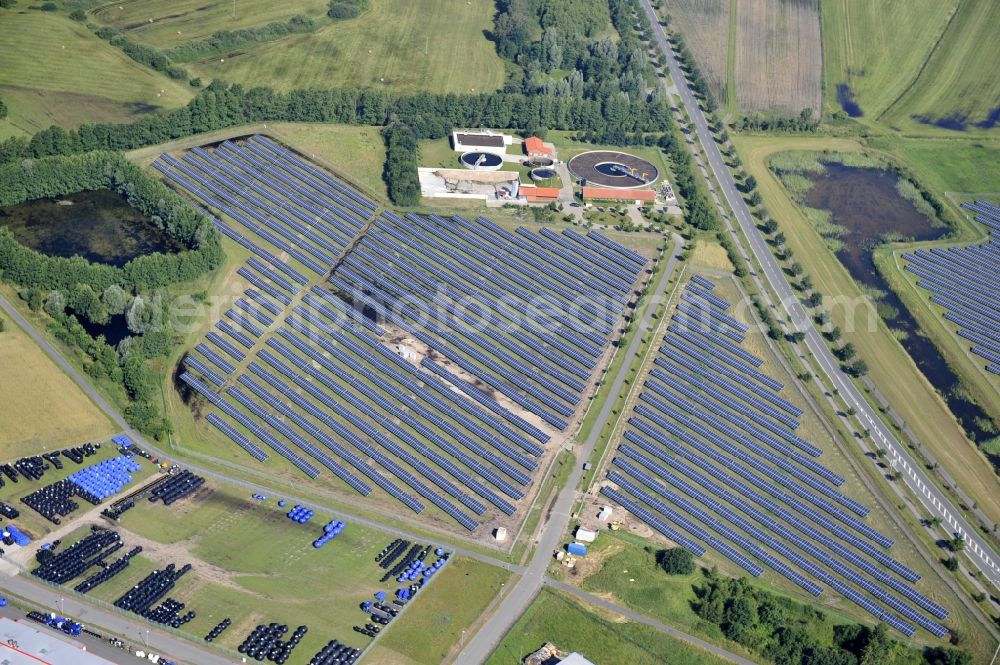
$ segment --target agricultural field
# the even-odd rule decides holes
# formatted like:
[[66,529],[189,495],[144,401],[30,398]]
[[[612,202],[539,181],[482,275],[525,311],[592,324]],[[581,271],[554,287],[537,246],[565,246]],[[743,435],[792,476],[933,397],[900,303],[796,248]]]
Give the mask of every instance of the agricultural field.
[[892,0],[876,3],[865,0],[825,0],[821,3],[826,111],[846,110],[848,114],[869,119],[876,119],[903,94],[916,78],[961,0]]
[[128,121],[151,111],[182,106],[191,98],[193,89],[132,61],[119,50],[100,40],[83,25],[60,15],[48,12],[0,9],[0,96],[10,109],[8,118],[0,121],[0,138],[12,135],[27,135],[56,123],[70,128],[89,121]]
[[807,107],[818,114],[822,106],[823,56],[818,0],[798,0],[792,3],[785,0],[735,0],[735,53],[732,58],[735,70],[730,79],[735,82],[735,108],[744,113],[766,112],[795,116]]
[[487,0],[476,0],[464,3],[442,3],[435,0],[379,0],[359,17],[327,25],[312,33],[291,36],[274,43],[260,45],[225,57],[191,63],[188,67],[191,73],[207,80],[218,78],[246,85],[268,85],[280,90],[296,88],[346,86],[389,88],[395,92],[408,93],[420,90],[461,93],[494,90],[502,86],[504,73],[503,64],[483,32],[492,28],[493,5]]
[[486,662],[487,665],[506,665],[517,662],[549,642],[565,653],[577,651],[586,657],[599,659],[602,665],[660,665],[666,661],[694,665],[720,665],[727,661],[645,625],[636,623],[585,604],[565,593],[544,588]]
[[732,94],[730,76],[730,17],[733,0],[677,0],[666,3],[664,12],[670,16],[672,26],[681,33],[686,44],[696,59],[700,71],[716,97],[720,106],[725,107]]
[[[908,133],[945,133],[987,131],[1000,129],[1000,78],[996,77],[994,53],[1000,48],[1000,38],[995,27],[1000,23],[1000,5],[990,0],[966,0],[961,2],[942,35],[922,67],[916,80],[879,117],[880,122]],[[910,8],[915,20],[923,21],[924,17]]]
[[91,441],[110,434],[114,431],[113,425],[98,408],[13,320],[4,316],[6,328],[0,335],[0,366],[3,377],[0,386],[0,459],[8,460]]
[[666,11],[695,57],[700,71],[715,94],[721,107],[740,113],[769,112],[784,115],[797,115],[806,107],[818,112],[822,105],[823,61],[818,0],[787,1],[783,0],[679,0],[666,4]]
[[239,0],[236,4],[229,0],[174,0],[166,4],[161,0],[126,0],[106,4],[89,11],[89,18],[97,23],[115,28],[121,31],[131,40],[157,48],[169,48],[185,42],[207,37],[218,31],[229,31],[258,26],[274,22],[284,22],[298,14],[321,22],[327,22],[326,13],[328,3],[324,0],[299,0],[295,2],[279,3],[262,0]]
[[[384,585],[378,581],[386,573],[374,561],[377,554],[395,539],[390,535],[350,521],[342,533],[318,550],[312,544],[332,516],[319,513],[304,526],[285,517],[290,507],[278,507],[276,496],[264,501],[253,500],[248,492],[229,485],[207,483],[189,496],[169,506],[141,499],[114,524],[100,517],[75,522],[66,542],[84,534],[92,523],[118,531],[127,550],[139,544],[144,549],[125,570],[87,595],[110,604],[150,572],[173,562],[178,568],[189,562],[192,568],[167,596],[184,603],[198,615],[181,630],[197,642],[223,618],[230,617],[232,624],[215,643],[231,653],[258,623],[278,622],[289,626],[308,625],[309,631],[296,650],[296,663],[308,658],[331,638],[361,649],[370,639],[351,630],[354,625],[363,625],[371,619],[358,606],[381,589],[392,596],[399,585],[394,579]],[[432,602],[419,613],[404,612],[386,631],[448,611]],[[463,570],[479,577],[478,565],[464,564]],[[426,561],[431,563],[437,558],[432,551]],[[434,578],[427,590],[433,589],[438,580]]]
[[[991,520],[1000,520],[1000,504],[997,500],[997,480],[986,460],[966,438],[946,406],[900,344],[873,310],[867,316],[875,317],[877,328],[876,334],[854,332],[845,322],[846,308],[834,308],[833,322],[843,329],[845,341],[850,341],[868,364],[869,375],[896,411],[964,491],[978,500],[979,506]],[[862,149],[858,143],[844,139],[813,138],[737,137],[735,143],[748,172],[754,175],[770,213],[778,222],[796,256],[800,257],[817,290],[825,294],[835,294],[851,299],[862,299],[861,290],[793,200],[768,166],[772,156],[778,153],[799,150],[851,152]],[[855,313],[856,320],[863,320],[866,315]]]

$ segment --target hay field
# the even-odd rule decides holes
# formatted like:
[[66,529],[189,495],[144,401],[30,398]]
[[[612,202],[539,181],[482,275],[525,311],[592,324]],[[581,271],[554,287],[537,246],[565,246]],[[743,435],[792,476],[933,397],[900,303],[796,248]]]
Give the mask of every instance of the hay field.
[[112,424],[100,411],[14,321],[4,314],[6,330],[0,333],[0,448],[0,459],[7,460],[97,439],[112,434],[115,430]]
[[358,18],[331,24],[309,34],[296,35],[222,58],[215,58],[191,64],[188,70],[206,80],[218,78],[247,85],[268,85],[281,90],[311,87],[332,87],[345,85],[383,87],[398,92],[425,90],[461,93],[493,90],[503,86],[504,66],[482,31],[492,29],[493,4],[487,0],[471,0],[467,2],[441,2],[437,0],[376,0],[370,9]]
[[317,20],[324,19],[328,3],[324,0],[297,0],[293,2],[274,2],[267,0],[205,0],[125,0],[104,5],[91,11],[89,16],[98,23],[114,27],[122,31],[132,40],[159,48],[164,48],[208,36],[218,31],[233,30],[266,24],[272,22],[284,22],[296,15],[303,15]]
[[796,115],[805,108],[812,108],[818,115],[822,102],[822,63],[823,59],[819,12],[819,0],[739,0],[734,3],[737,9],[734,67],[736,106],[743,112],[773,112],[785,115]]
[[916,81],[879,119],[886,124],[899,127],[905,131],[939,130],[935,133],[976,130],[1000,130],[1000,78],[996,73],[997,52],[1000,48],[1000,4],[992,0],[962,0],[944,33],[927,60]]
[[897,99],[915,79],[951,16],[961,0],[886,0],[876,3],[869,0],[822,0],[822,9],[824,64],[826,84],[825,99],[828,110],[836,110],[842,107],[838,99],[838,85],[847,85],[865,117],[877,117]]
[[0,123],[0,134],[30,133],[55,122],[71,126],[93,120],[126,120],[136,115],[162,108],[172,108],[184,105],[194,93],[188,85],[174,81],[135,62],[91,33],[86,27],[63,16],[48,12],[0,10],[0,93],[10,109],[10,116]]
[[725,106],[730,92],[727,87],[729,47],[728,42],[731,0],[672,0],[665,6],[672,19],[672,24],[681,34],[696,60],[701,73],[715,95],[720,106]]

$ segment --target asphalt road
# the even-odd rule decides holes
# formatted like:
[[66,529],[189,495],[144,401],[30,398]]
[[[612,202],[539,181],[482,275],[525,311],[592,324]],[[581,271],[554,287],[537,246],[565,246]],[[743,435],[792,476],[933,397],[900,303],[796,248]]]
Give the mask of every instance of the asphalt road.
[[[532,559],[523,575],[515,582],[492,616],[468,643],[454,662],[463,665],[482,664],[493,652],[506,634],[535,598],[546,581],[545,575],[554,551],[558,549],[569,522],[582,474],[582,462],[590,458],[608,420],[612,417],[615,399],[609,398],[604,404],[586,442],[577,450],[573,469],[554,503],[549,520],[537,541]],[[643,335],[656,324],[651,316],[662,299],[669,279],[674,270],[684,241],[675,235],[673,250],[664,270],[649,295],[651,301],[626,351],[626,361],[621,365],[610,386],[608,396],[614,396],[621,392],[633,359],[641,352]],[[705,649],[722,658],[742,662],[736,655],[674,629],[664,631]],[[634,619],[660,629],[667,627],[630,612]],[[615,612],[624,613],[629,611],[616,607]]]
[[834,385],[849,404],[853,406],[879,446],[886,450],[890,464],[902,473],[903,480],[931,515],[936,515],[956,534],[964,538],[966,545],[964,552],[970,561],[996,587],[1000,590],[1000,559],[991,547],[965,519],[941,490],[934,485],[921,466],[880,419],[854,384],[844,376],[837,361],[793,291],[759,231],[713,138],[706,119],[690,89],[649,0],[640,0],[653,28],[653,36],[664,55],[677,92],[694,125],[699,140],[713,172],[769,284],[780,300],[779,306],[784,308],[794,329],[805,333],[804,343]]

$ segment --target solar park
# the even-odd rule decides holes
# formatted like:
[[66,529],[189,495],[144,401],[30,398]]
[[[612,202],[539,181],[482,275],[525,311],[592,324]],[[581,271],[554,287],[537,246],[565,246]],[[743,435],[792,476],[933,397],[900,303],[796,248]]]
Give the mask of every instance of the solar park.
[[273,454],[285,459],[309,479],[330,475],[356,494],[401,505],[409,515],[431,516],[464,534],[487,535],[484,528],[515,523],[524,515],[540,475],[586,403],[583,398],[603,363],[646,269],[647,259],[595,232],[506,229],[482,217],[473,220],[381,212],[373,201],[288,149],[261,135],[192,150],[180,158],[164,153],[153,165],[170,183],[215,215],[218,229],[253,255],[237,272],[251,285],[186,358],[181,380],[212,407],[205,420],[249,456],[248,464],[267,464]]
[[710,550],[753,577],[777,574],[815,598],[833,591],[908,637],[922,629],[939,638],[949,631],[942,623],[950,613],[915,587],[921,576],[892,556],[893,541],[865,522],[871,509],[842,492],[843,478],[819,462],[823,451],[795,433],[804,411],[781,395],[782,384],[760,371],[763,361],[741,348],[749,328],[731,315],[729,304],[713,293],[714,283],[696,274],[685,288],[608,469],[600,494],[623,507],[657,533],[701,556]]
[[935,248],[928,250],[921,249],[903,255],[906,262],[905,269],[918,277],[917,285],[930,292],[930,301],[944,309],[943,318],[958,327],[957,334],[970,344],[971,352],[985,361],[985,369],[990,373],[1000,375],[1000,294],[995,281],[1000,262],[1000,243],[996,240],[1000,230],[1000,207],[983,200],[963,203],[963,207],[972,212],[976,220],[990,229],[990,241],[978,245],[966,247]]

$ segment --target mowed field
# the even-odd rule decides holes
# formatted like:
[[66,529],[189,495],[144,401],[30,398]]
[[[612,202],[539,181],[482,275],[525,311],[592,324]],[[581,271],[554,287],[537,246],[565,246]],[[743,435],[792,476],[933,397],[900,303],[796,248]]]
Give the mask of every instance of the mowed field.
[[1000,79],[996,71],[997,54],[1000,49],[1000,4],[992,0],[961,0],[958,9],[915,82],[880,118],[884,123],[912,131],[928,127],[952,133],[956,130],[1000,130]]
[[737,108],[742,112],[767,111],[791,115],[796,115],[807,107],[818,113],[822,103],[822,43],[820,31],[819,0],[737,0],[734,71],[736,102]]
[[492,28],[493,4],[487,0],[471,0],[467,2],[441,2],[437,0],[372,0],[370,9],[357,18],[328,25],[312,33],[293,36],[228,56],[190,64],[189,70],[207,80],[217,78],[246,85],[268,85],[281,90],[310,87],[363,86],[385,87],[400,92],[423,90],[438,92],[477,92],[497,89],[503,84],[504,68],[492,44],[482,33]]
[[[216,641],[224,647],[235,648],[257,623],[279,622],[291,626],[306,625],[311,629],[298,648],[293,662],[303,662],[331,638],[361,648],[369,639],[350,630],[366,618],[358,606],[380,589],[393,593],[398,584],[394,580],[384,585],[378,581],[384,573],[374,562],[374,557],[395,538],[387,534],[349,522],[342,534],[318,550],[311,545],[331,516],[319,513],[304,526],[287,519],[288,507],[278,508],[276,495],[265,502],[252,501],[249,491],[213,483],[169,507],[143,500],[121,517],[120,530],[125,546],[144,545],[142,557],[154,567],[192,563],[191,578],[182,578],[170,595],[198,613],[198,617],[182,629],[199,640],[221,619],[229,616],[234,624]],[[128,570],[91,594],[111,602],[143,576],[141,570]],[[399,624],[407,621],[405,612]]]
[[0,335],[0,459],[7,460],[97,439],[114,433],[113,425],[100,411],[35,343],[31,338],[6,315],[1,315],[7,327]]
[[100,6],[90,12],[90,17],[98,23],[114,27],[122,31],[132,40],[159,48],[169,48],[184,42],[205,37],[219,31],[234,30],[287,20],[296,14],[324,21],[328,3],[324,0],[295,0],[291,2],[274,2],[270,0],[238,0],[235,4],[230,0],[172,0],[168,3],[161,0],[125,0]]
[[190,87],[140,65],[95,36],[83,25],[58,14],[38,11],[0,10],[0,96],[11,110],[8,118],[0,122],[0,136],[30,133],[55,123],[71,126],[94,120],[126,121],[139,114],[161,108],[172,108],[184,105],[193,94]]
[[865,117],[876,117],[892,104],[915,79],[960,0],[886,0],[876,3],[869,0],[822,0],[823,55],[826,84],[825,96],[828,111],[841,108],[837,95],[837,85],[847,84]]
[[[988,462],[965,437],[943,401],[872,308],[854,313],[855,326],[846,325],[847,307],[835,307],[832,313],[834,323],[843,328],[845,341],[852,342],[869,367],[869,375],[895,409],[963,490],[978,500],[980,508],[993,520],[1000,520],[1000,495],[997,491],[997,480]],[[796,256],[800,257],[817,290],[826,295],[862,299],[862,293],[847,271],[807,220],[768,166],[771,156],[779,152],[795,150],[822,150],[853,151],[861,148],[856,142],[843,139],[808,138],[738,137],[735,142],[748,172],[756,177],[766,205],[779,224]],[[875,317],[876,332],[868,334],[869,317]]]
[[566,652],[576,651],[602,665],[661,665],[665,663],[681,663],[693,665],[720,665],[728,661],[644,625],[633,622],[582,603],[567,594],[544,588],[486,662],[486,665],[505,665],[521,662],[523,658],[549,642]]

